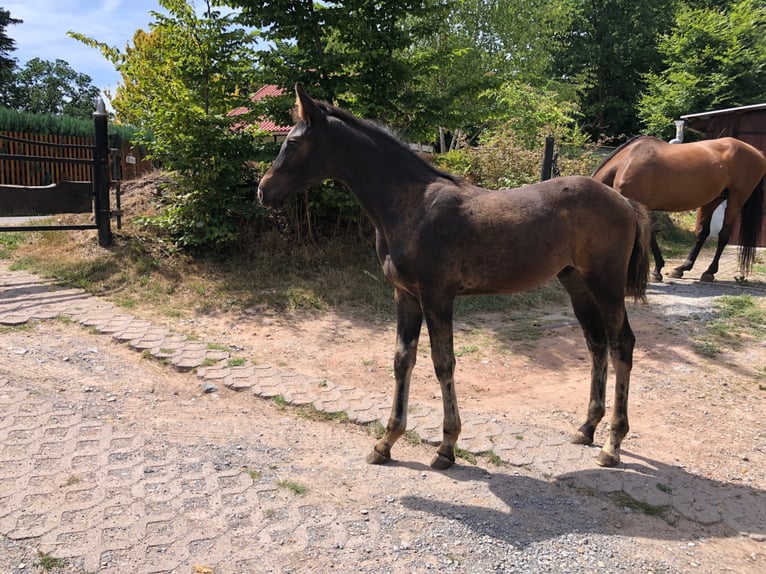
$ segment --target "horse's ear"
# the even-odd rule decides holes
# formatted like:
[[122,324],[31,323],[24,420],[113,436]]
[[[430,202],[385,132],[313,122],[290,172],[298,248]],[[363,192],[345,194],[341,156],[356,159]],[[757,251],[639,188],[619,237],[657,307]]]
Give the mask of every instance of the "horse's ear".
[[296,83],[295,87],[296,97],[296,106],[297,114],[301,121],[308,125],[316,122],[323,121],[325,118],[323,111],[317,106],[313,99],[309,97],[300,85]]

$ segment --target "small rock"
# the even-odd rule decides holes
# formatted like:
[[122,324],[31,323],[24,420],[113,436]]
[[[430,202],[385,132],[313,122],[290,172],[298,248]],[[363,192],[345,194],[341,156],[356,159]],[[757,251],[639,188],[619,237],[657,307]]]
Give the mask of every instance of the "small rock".
[[217,386],[211,383],[207,382],[206,382],[202,384],[203,391],[207,394],[217,392],[218,390]]

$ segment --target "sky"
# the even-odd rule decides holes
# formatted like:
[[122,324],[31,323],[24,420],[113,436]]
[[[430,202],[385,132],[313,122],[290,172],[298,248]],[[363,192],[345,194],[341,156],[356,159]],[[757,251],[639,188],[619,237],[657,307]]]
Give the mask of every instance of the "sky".
[[9,12],[12,18],[24,20],[22,24],[13,25],[6,27],[6,35],[16,41],[16,50],[9,55],[17,59],[20,66],[34,57],[52,61],[59,59],[65,60],[74,71],[91,76],[94,85],[102,90],[107,89],[114,90],[121,79],[112,64],[105,59],[97,49],[91,48],[67,36],[68,31],[78,32],[124,51],[126,44],[131,42],[135,31],[140,28],[148,31],[149,23],[155,21],[149,11],[164,13],[156,0],[0,0],[0,6]]

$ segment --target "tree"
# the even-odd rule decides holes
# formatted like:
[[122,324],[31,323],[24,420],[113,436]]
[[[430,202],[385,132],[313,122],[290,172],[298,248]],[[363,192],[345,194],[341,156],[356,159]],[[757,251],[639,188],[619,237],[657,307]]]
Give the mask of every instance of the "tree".
[[41,114],[64,115],[86,119],[90,119],[94,110],[94,99],[100,94],[100,90],[92,84],[91,76],[74,71],[65,60],[58,59],[53,62],[33,57],[15,74],[13,93],[10,107],[20,111]]
[[165,196],[165,210],[153,222],[165,230],[182,246],[218,248],[231,244],[238,236],[240,223],[253,217],[256,210],[251,189],[242,185],[247,172],[243,164],[256,156],[255,141],[250,131],[232,129],[247,118],[226,116],[233,106],[244,104],[247,98],[246,90],[254,65],[252,46],[254,34],[234,25],[234,14],[223,15],[208,1],[203,15],[197,15],[193,3],[186,0],[158,0],[168,14],[152,12],[154,19],[149,31],[138,30],[124,51],[72,31],[69,35],[97,49],[114,64],[123,78],[112,100],[119,121],[135,124],[154,158],[178,175],[178,188]]
[[8,26],[22,23],[23,21],[19,19],[12,18],[10,12],[0,7],[0,105],[8,105],[8,100],[12,91],[11,89],[13,74],[17,64],[17,60],[9,55],[16,49],[14,40],[7,35],[6,29]]
[[658,48],[668,66],[663,72],[646,74],[647,88],[640,101],[639,113],[650,133],[664,137],[672,134],[674,120],[682,114],[763,102],[766,83],[766,6],[762,0],[740,0],[735,2],[694,2],[695,6],[685,5],[679,12],[672,30],[661,38]]
[[313,96],[334,102],[362,116],[379,120],[395,128],[405,136],[417,138],[423,131],[424,95],[418,80],[422,75],[423,67],[431,64],[430,60],[413,58],[410,49],[415,41],[429,36],[438,30],[455,0],[355,0],[314,2],[310,0],[227,0],[225,4],[241,10],[240,23],[258,29],[266,43],[258,54],[261,72],[257,80],[290,89],[294,83],[299,82],[309,88]]
[[581,107],[586,131],[595,139],[605,135],[608,140],[619,140],[640,132],[641,128],[636,109],[641,93],[644,89],[646,74],[659,71],[663,66],[662,58],[656,46],[658,37],[671,27],[678,0],[573,0],[574,22],[565,35],[557,37],[554,52],[555,71],[560,78],[569,82],[582,91]]

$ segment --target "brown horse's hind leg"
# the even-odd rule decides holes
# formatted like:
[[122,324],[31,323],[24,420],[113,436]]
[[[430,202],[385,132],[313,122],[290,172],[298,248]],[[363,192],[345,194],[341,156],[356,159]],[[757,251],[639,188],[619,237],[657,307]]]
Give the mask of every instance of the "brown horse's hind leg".
[[653,281],[658,282],[662,282],[663,277],[662,276],[661,271],[664,266],[665,262],[658,244],[654,230],[652,230],[650,237],[650,243],[651,251],[655,262],[655,266],[651,276]]
[[591,374],[590,393],[586,421],[572,436],[572,443],[589,445],[593,442],[595,430],[605,414],[605,396],[607,372],[607,339],[603,326],[601,314],[593,299],[584,284],[578,271],[569,268],[559,274],[558,278],[569,294],[575,314],[581,326],[591,358]]
[[395,390],[391,413],[384,436],[378,441],[373,450],[367,457],[367,462],[371,464],[382,464],[391,459],[391,449],[396,441],[405,433],[406,428],[408,399],[411,374],[416,361],[418,342],[423,316],[419,301],[414,297],[397,289],[395,295],[397,318],[397,330],[396,347],[394,360]]
[[457,401],[454,378],[455,362],[453,343],[453,324],[452,320],[453,306],[453,299],[441,294],[436,297],[423,297],[422,304],[430,339],[432,360],[436,376],[440,384],[443,404],[443,438],[431,463],[431,467],[437,470],[445,470],[455,463],[455,448],[461,429],[461,423]]
[[[720,197],[715,200],[698,209],[695,230],[695,243],[683,264],[673,269],[669,275],[673,278],[682,278],[685,271],[691,270],[705,242],[709,236],[713,213],[724,199]],[[719,252],[714,259],[715,265],[715,271],[708,277],[703,276],[702,281],[713,281],[712,275],[717,272]],[[720,252],[728,241],[728,232],[722,246],[721,239],[724,233],[723,228],[719,234],[719,241],[718,241]]]
[[609,341],[611,359],[616,372],[615,399],[610,426],[609,436],[600,453],[596,463],[602,466],[611,467],[617,465],[620,459],[619,451],[621,444],[629,429],[628,416],[628,401],[633,351],[635,343],[635,337],[630,326],[625,309],[623,305],[621,310],[611,313],[604,313]]

